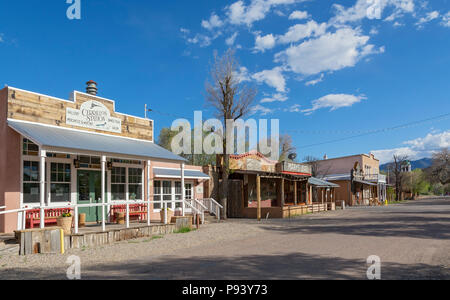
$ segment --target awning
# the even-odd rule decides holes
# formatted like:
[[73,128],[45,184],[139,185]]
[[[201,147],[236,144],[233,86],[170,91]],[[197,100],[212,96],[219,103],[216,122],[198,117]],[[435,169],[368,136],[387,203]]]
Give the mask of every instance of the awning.
[[308,179],[308,183],[317,187],[326,188],[336,188],[340,187],[339,185],[326,181],[313,177],[312,177]]
[[376,186],[378,185],[367,181],[366,181],[355,179],[354,182],[360,183],[366,185],[372,186]]
[[[154,167],[153,170],[154,176],[158,178],[181,178],[181,169],[174,169],[158,168]],[[187,170],[185,169],[184,173],[184,177],[187,179],[209,179],[210,177],[206,174],[202,173],[201,171],[195,170]]]
[[154,160],[152,159],[180,162],[185,162],[185,159],[153,143],[153,142],[90,132],[34,123],[24,122],[13,120],[8,120],[9,127],[46,150],[55,152],[60,151],[85,151],[99,153],[96,155],[102,155],[133,158],[147,160]]

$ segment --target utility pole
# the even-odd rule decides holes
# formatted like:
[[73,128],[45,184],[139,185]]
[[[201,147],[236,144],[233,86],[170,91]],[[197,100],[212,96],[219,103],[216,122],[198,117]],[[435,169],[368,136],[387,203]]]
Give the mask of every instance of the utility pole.
[[147,104],[145,104],[145,119],[149,118],[148,117],[147,114],[148,112],[152,112],[152,109],[149,109]]

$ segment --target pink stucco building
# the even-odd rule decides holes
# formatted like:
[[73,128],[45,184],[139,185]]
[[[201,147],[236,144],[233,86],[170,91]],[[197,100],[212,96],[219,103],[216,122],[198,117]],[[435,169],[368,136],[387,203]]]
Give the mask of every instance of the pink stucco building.
[[[172,202],[182,199],[203,199],[203,185],[210,178],[203,173],[201,167],[185,165],[184,159],[154,144],[154,124],[153,120],[123,114],[115,111],[115,101],[97,96],[97,83],[90,81],[85,93],[76,91],[72,92],[67,100],[7,86],[0,91],[0,206],[10,210],[45,206],[47,208],[72,204],[103,202],[119,205],[127,200],[156,201],[151,207],[151,216],[153,220],[161,218],[159,212],[164,202],[176,212],[181,204]],[[0,232],[10,232],[25,227],[24,215],[20,212],[0,216]],[[86,222],[99,222],[99,208],[87,208],[79,212],[86,213]]]

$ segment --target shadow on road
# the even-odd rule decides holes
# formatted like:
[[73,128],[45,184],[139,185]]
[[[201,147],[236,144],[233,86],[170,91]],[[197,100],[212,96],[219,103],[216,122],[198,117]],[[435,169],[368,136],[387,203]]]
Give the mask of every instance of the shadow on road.
[[[94,267],[82,267],[82,279],[132,279],[145,280],[150,279],[163,280],[167,279],[190,280],[245,280],[308,279],[348,279],[365,280],[368,266],[364,260],[355,260],[307,255],[299,253],[293,253],[288,255],[270,256],[249,256],[238,258],[208,257],[196,257],[187,259],[176,257],[163,257],[156,261],[146,260],[146,263],[136,262],[129,262],[125,264],[105,264]],[[441,268],[423,264],[406,265],[398,264],[382,264],[382,279],[450,279],[448,271]],[[44,268],[31,270],[19,269],[1,272],[0,279],[66,279],[65,270],[55,271]]]

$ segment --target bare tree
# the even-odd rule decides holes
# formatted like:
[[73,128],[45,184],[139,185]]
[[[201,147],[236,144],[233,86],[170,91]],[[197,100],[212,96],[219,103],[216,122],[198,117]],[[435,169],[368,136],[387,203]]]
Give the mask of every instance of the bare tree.
[[[227,120],[237,120],[247,115],[251,110],[251,105],[257,93],[256,90],[243,84],[238,76],[239,65],[235,57],[235,52],[230,49],[221,58],[216,52],[214,55],[214,61],[211,67],[210,74],[210,81],[206,83],[206,103],[215,108],[217,117],[223,120],[224,128],[225,133],[227,132]],[[230,153],[227,152],[226,134],[222,135],[223,143],[223,156],[218,158],[217,160],[221,167],[222,178],[220,203],[223,205],[223,216],[227,216],[228,181],[229,171],[229,157]]]
[[312,176],[314,177],[318,177],[319,173],[319,159],[313,156],[309,155],[304,158],[304,161],[311,166],[312,172]]
[[408,157],[405,155],[394,155],[393,157],[394,161],[388,165],[389,170],[392,171],[394,178],[396,190],[396,198],[398,201],[403,200],[402,198],[403,186],[405,175],[403,171],[404,167],[407,165],[408,161]]
[[289,134],[285,134],[280,136],[280,155],[279,160],[280,162],[285,161],[294,161],[289,157],[291,154],[295,154],[296,150],[295,146],[293,146],[293,143],[292,138]]
[[433,154],[433,160],[431,169],[431,173],[434,180],[439,182],[443,185],[445,185],[450,184],[450,152],[447,147],[438,152]]

